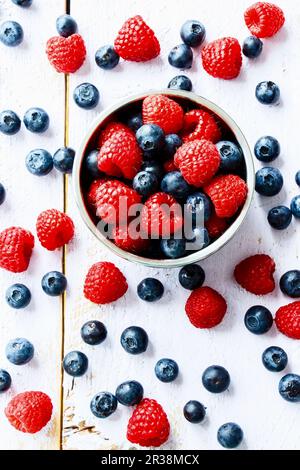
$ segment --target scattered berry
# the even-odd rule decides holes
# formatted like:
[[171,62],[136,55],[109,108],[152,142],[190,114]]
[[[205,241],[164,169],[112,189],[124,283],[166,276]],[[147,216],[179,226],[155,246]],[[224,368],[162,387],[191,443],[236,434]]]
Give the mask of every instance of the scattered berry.
[[69,14],[65,14],[60,16],[59,16],[56,21],[56,28],[59,35],[65,38],[67,38],[72,35],[76,33],[77,33],[78,27],[76,22],[73,17],[72,18]]
[[120,341],[122,346],[127,353],[135,355],[140,354],[146,351],[148,346],[148,336],[145,330],[140,327],[132,326],[124,330],[121,336]]
[[178,149],[182,144],[182,141],[180,137],[176,134],[169,134],[165,136],[164,155],[168,158],[173,158],[175,154]]
[[278,168],[268,167],[264,167],[256,172],[255,189],[259,194],[267,197],[271,197],[277,195],[281,190],[283,186],[283,178],[281,173]]
[[112,394],[108,392],[98,392],[93,398],[90,404],[90,408],[93,414],[98,418],[104,419],[110,416],[116,411],[118,404],[117,398]]
[[263,81],[265,82],[261,82],[257,85],[255,93],[257,100],[261,103],[265,105],[274,105],[278,103],[280,98],[280,90],[278,86],[274,82],[270,81]]
[[275,316],[275,322],[277,327],[280,332],[289,337],[293,339],[300,339],[300,301],[296,301],[278,309]]
[[0,394],[7,391],[11,386],[11,377],[9,373],[6,370],[0,369]]
[[274,161],[280,154],[280,145],[277,139],[271,136],[264,136],[259,139],[256,143],[254,148],[254,152],[256,157],[259,161],[266,162],[268,163]]
[[211,180],[204,188],[205,193],[209,196],[213,203],[216,215],[221,218],[227,218],[232,217],[245,202],[247,197],[248,189],[247,185],[243,179],[236,175],[229,174],[227,175],[220,175]]
[[112,233],[115,245],[125,251],[139,254],[145,252],[149,249],[149,240],[143,237],[135,232],[131,235],[130,230],[127,226],[121,226],[113,229]]
[[4,203],[6,196],[6,192],[4,187],[0,182],[0,206]]
[[5,414],[11,425],[19,431],[26,433],[34,434],[38,432],[47,425],[51,418],[53,408],[51,400],[45,393],[37,391],[31,391],[29,392],[24,392],[17,395],[9,402],[5,409]]
[[34,355],[34,347],[31,342],[26,339],[22,338],[17,338],[8,342],[5,351],[6,357],[8,361],[15,365],[22,365],[26,364],[31,361]]
[[291,402],[300,402],[300,376],[295,374],[288,374],[281,378],[281,379],[279,383],[279,392],[283,399],[284,398],[286,401]]
[[221,139],[221,133],[219,127],[213,116],[209,113],[203,110],[193,109],[185,114],[184,116],[182,133],[183,141],[188,142],[195,140],[202,140],[200,139],[208,140],[215,143]]
[[81,108],[89,110],[93,109],[97,106],[99,102],[100,96],[98,89],[94,85],[90,83],[82,83],[76,87],[73,93],[73,97],[76,104]]
[[81,330],[81,337],[86,344],[93,345],[97,345],[101,344],[106,338],[107,336],[107,330],[105,326],[102,322],[95,320],[94,320],[86,322],[82,327]]
[[140,299],[145,301],[148,302],[153,302],[159,300],[160,300],[164,293],[164,287],[162,283],[157,279],[153,278],[147,278],[142,281],[141,281],[137,287],[137,293]]
[[191,264],[193,265],[188,265],[183,267],[179,272],[179,281],[182,287],[188,290],[194,290],[198,288],[202,287],[203,284],[205,280],[205,273],[203,269],[198,265],[196,264]]
[[280,281],[280,288],[282,292],[292,298],[300,298],[300,271],[298,270],[287,271],[281,278]]
[[206,409],[203,404],[195,400],[190,400],[190,401],[186,403],[183,409],[184,416],[186,420],[190,422],[190,423],[197,424],[203,421],[206,415]]
[[178,132],[182,128],[183,120],[183,111],[180,105],[175,101],[163,95],[150,95],[144,99],[143,104],[143,120],[144,124],[156,124],[161,127],[165,134],[170,134]]
[[265,295],[272,292],[275,288],[275,283],[273,275],[275,271],[275,262],[270,256],[263,254],[258,254],[242,260],[235,268],[234,275],[237,282],[247,291],[257,295]]
[[240,72],[242,64],[242,59],[241,48],[237,39],[230,37],[227,37],[218,39],[206,45],[202,50],[202,64],[207,73],[216,78],[225,79],[227,80],[236,78]]
[[254,36],[250,36],[245,39],[243,44],[242,51],[244,55],[250,59],[253,59],[259,57],[263,49],[263,42],[258,38]]
[[273,324],[273,317],[270,311],[266,307],[257,305],[249,308],[245,315],[244,322],[247,329],[252,333],[257,335],[261,335],[267,333],[271,328]]
[[72,219],[66,214],[55,209],[48,209],[50,210],[43,211],[38,217],[36,225],[37,235],[40,242],[43,247],[50,251],[53,251],[64,246],[64,245],[69,243],[74,236],[74,225]]
[[223,366],[214,365],[209,367],[203,372],[202,379],[202,383],[206,390],[212,393],[221,393],[227,390],[230,384],[230,376],[228,372]]
[[0,25],[0,41],[6,46],[11,47],[15,47],[21,44],[23,40],[24,36],[24,34],[22,26],[18,23],[14,21],[6,21]]
[[122,405],[127,406],[133,406],[139,404],[143,398],[144,391],[142,386],[139,382],[132,380],[133,381],[128,381],[121,384],[117,387],[115,395],[117,399]]
[[171,79],[171,80],[168,85],[168,88],[178,90],[192,91],[193,86],[191,81],[187,76],[183,75],[178,75]]
[[203,42],[205,38],[206,34],[206,31],[204,26],[200,21],[194,20],[188,20],[183,24],[181,28],[180,33],[181,38],[185,44],[191,47],[196,47],[200,46]]
[[163,358],[158,361],[155,366],[155,374],[158,379],[162,382],[167,383],[173,382],[177,378],[179,371],[178,365],[175,361],[171,359]]
[[292,213],[288,207],[284,206],[276,206],[269,211],[268,216],[268,221],[272,228],[279,230],[283,230],[287,228],[290,224],[292,220]]
[[300,195],[296,196],[292,199],[290,207],[292,213],[295,218],[300,218]]
[[191,293],[186,303],[185,308],[186,313],[191,323],[197,328],[205,329],[214,327],[221,323],[227,310],[227,305],[225,299],[215,290],[209,287],[199,287]]
[[63,360],[63,368],[65,372],[69,375],[73,377],[78,377],[84,375],[87,370],[88,366],[88,360],[87,356],[83,353],[79,351],[73,351],[68,353],[67,353]]
[[5,110],[0,113],[0,132],[1,132],[6,135],[14,135],[20,130],[21,126],[21,121],[17,114],[13,111],[9,110]]
[[0,267],[9,271],[16,273],[18,273],[26,271],[29,265],[32,252],[34,245],[34,238],[32,234],[24,229],[19,227],[10,227],[0,233]]
[[193,59],[193,52],[191,48],[187,45],[185,44],[180,44],[172,48],[168,56],[168,60],[170,65],[177,68],[182,69],[188,69],[192,67]]
[[179,171],[174,171],[166,174],[161,182],[161,191],[165,193],[169,194],[178,200],[183,200],[187,197],[191,190],[190,186],[185,180],[182,175]]
[[141,227],[143,232],[148,234],[153,238],[161,236],[166,236],[174,233],[181,229],[183,223],[181,209],[175,199],[171,196],[162,192],[153,194],[146,202],[143,207],[141,215]]
[[98,150],[91,150],[87,155],[84,161],[84,163],[85,169],[88,175],[91,179],[98,179],[101,177],[101,173],[99,169],[98,168]]
[[282,348],[275,346],[271,346],[264,351],[262,355],[262,362],[266,369],[272,372],[279,372],[283,371],[286,367],[288,362],[288,357],[284,350]]
[[241,443],[243,439],[243,432],[239,425],[238,425],[234,423],[226,423],[221,426],[218,430],[217,435],[217,439],[221,446],[227,449],[232,449],[238,447]]
[[208,197],[204,194],[200,192],[196,192],[189,195],[186,200],[186,207],[185,205],[186,215],[191,216],[193,224],[200,225],[203,221],[207,221],[210,219],[212,212],[212,204]]
[[139,128],[136,134],[136,138],[140,148],[146,152],[150,152],[155,153],[159,151],[163,147],[164,143],[164,133],[162,129],[158,125],[154,124],[146,124]]
[[98,49],[95,55],[95,61],[97,65],[101,68],[105,70],[110,70],[114,68],[118,65],[120,57],[112,45],[105,45]]
[[50,296],[60,296],[66,290],[67,286],[67,280],[65,276],[61,273],[56,271],[52,271],[44,275],[41,282],[42,288],[45,293]]
[[48,40],[46,48],[46,52],[49,61],[56,71],[60,73],[75,73],[83,64],[85,60],[86,56],[86,49],[84,41],[82,37],[78,34],[74,34],[66,38],[59,36],[52,37]]
[[265,2],[257,2],[248,8],[245,12],[244,16],[246,24],[251,33],[255,36],[259,38],[265,38],[270,37],[276,34],[282,27],[285,21],[284,13],[280,7],[271,3]]
[[43,149],[37,149],[30,151],[26,158],[25,162],[27,170],[31,173],[36,176],[44,176],[48,174],[52,171],[53,167],[53,158],[49,152]]
[[17,309],[22,309],[28,306],[31,300],[31,293],[30,291],[25,285],[21,284],[14,284],[7,289],[6,294],[6,300],[9,306],[10,305],[12,308]]
[[32,1],[34,0],[12,0],[13,3],[21,7],[30,7],[32,5]]
[[226,230],[228,226],[228,221],[224,218],[219,218],[214,212],[211,217],[209,219],[205,224],[207,230],[210,238],[215,239],[222,235]]
[[26,112],[23,119],[24,124],[27,129],[28,130],[33,133],[43,133],[49,128],[49,124],[50,122],[49,117],[46,111],[45,111],[41,108],[31,108],[26,111]]
[[220,154],[221,160],[220,169],[222,172],[231,173],[239,172],[243,166],[244,162],[244,157],[241,148],[233,142],[227,141],[221,141],[216,144],[216,146]]
[[128,287],[126,279],[119,269],[112,263],[108,262],[97,262],[89,270],[85,280],[84,289],[84,296],[93,303],[100,304],[105,304],[113,302],[117,300],[127,292]]
[[298,171],[295,176],[295,180],[297,185],[300,186],[300,171]]
[[58,150],[55,153],[53,157],[53,163],[55,168],[62,173],[67,174],[71,174],[72,172],[75,155],[75,151],[72,149],[68,147],[63,147]]

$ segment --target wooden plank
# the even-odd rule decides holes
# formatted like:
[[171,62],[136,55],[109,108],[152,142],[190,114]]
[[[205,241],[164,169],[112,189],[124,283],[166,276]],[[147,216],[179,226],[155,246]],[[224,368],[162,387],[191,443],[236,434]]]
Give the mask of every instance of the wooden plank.
[[[12,377],[13,384],[10,391],[0,396],[1,434],[0,449],[59,449],[60,430],[61,332],[61,302],[59,298],[51,298],[45,295],[41,288],[41,277],[50,270],[61,270],[62,251],[51,253],[42,248],[36,238],[36,245],[30,267],[25,274],[10,274],[2,270],[0,274],[1,295],[0,300],[0,367],[8,370]],[[10,137],[0,134],[0,180],[7,189],[7,199],[0,209],[0,230],[13,225],[21,226],[31,230],[35,235],[35,221],[40,211],[51,208],[63,209],[63,177],[55,171],[43,178],[34,177],[25,168],[25,157],[30,150],[43,147],[52,153],[64,143],[64,76],[56,73],[49,64],[44,51],[47,39],[56,34],[55,23],[56,18],[65,11],[65,0],[54,0],[47,2],[34,1],[32,7],[28,9],[16,6],[9,0],[0,0],[0,22],[10,19],[18,21],[23,27],[25,36],[23,44],[13,49],[0,45],[1,66],[0,71],[0,109],[13,109],[22,117],[27,109],[34,106],[42,107],[49,113],[51,121],[49,131],[42,135],[32,134],[23,127],[17,135]],[[53,402],[54,412],[52,422],[42,431],[36,435],[25,435],[13,429],[2,413],[8,401],[15,395],[26,390],[41,390],[49,394]],[[14,366],[5,359],[5,344],[14,337],[24,337],[33,342],[35,349],[35,357],[27,366]],[[32,293],[32,301],[29,307],[23,311],[12,310],[5,302],[5,289],[16,281],[28,285]]]

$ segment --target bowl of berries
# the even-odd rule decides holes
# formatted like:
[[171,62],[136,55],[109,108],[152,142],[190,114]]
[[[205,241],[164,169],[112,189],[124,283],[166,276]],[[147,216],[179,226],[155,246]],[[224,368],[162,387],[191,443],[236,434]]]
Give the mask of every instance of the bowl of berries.
[[92,125],[81,145],[74,162],[73,179],[76,200],[83,220],[98,240],[115,253],[125,259],[152,267],[177,267],[203,260],[225,246],[241,227],[250,206],[254,190],[254,168],[252,156],[247,140],[238,126],[226,112],[215,104],[191,92],[169,89],[164,91],[143,93],[122,100],[100,114]]

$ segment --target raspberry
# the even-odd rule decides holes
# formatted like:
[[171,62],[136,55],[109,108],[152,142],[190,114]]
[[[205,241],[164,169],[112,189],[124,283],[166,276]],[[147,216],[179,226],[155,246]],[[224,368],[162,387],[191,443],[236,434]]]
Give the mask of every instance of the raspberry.
[[35,434],[47,425],[51,418],[53,406],[50,398],[45,393],[37,391],[32,391],[28,392],[24,392],[17,395],[8,403],[5,410],[5,414],[11,425],[18,430],[25,433]]
[[175,165],[180,169],[183,177],[188,183],[197,187],[201,187],[210,180],[214,176],[218,169],[221,161],[219,152],[214,144],[207,140],[193,140],[182,145],[177,151],[174,158]]
[[98,189],[96,195],[97,216],[107,223],[115,225],[118,221],[120,224],[128,222],[128,212],[133,205],[141,203],[141,197],[137,192],[120,181],[115,180],[113,181],[108,181],[102,184]]
[[117,300],[127,292],[128,287],[126,279],[120,270],[111,262],[98,262],[90,268],[86,277],[84,287],[84,295],[87,299],[96,304],[105,304],[113,302]]
[[144,124],[156,124],[161,127],[166,134],[170,134],[178,132],[182,128],[183,122],[183,118],[184,114],[182,108],[178,103],[171,99],[163,95],[150,95],[144,99],[143,104],[142,110],[143,114],[143,120]]
[[175,198],[163,192],[159,192],[151,196],[144,204],[141,215],[141,225],[142,231],[151,237],[156,238],[161,236],[166,237],[176,232],[182,228],[183,223],[181,207],[177,202]]
[[34,248],[34,238],[32,234],[24,229],[19,227],[10,227],[0,233],[0,267],[9,271],[16,273],[24,272],[28,268],[33,248]]
[[232,217],[245,202],[247,197],[248,189],[245,181],[238,176],[229,174],[230,175],[221,175],[216,177],[209,183],[205,186],[204,190],[213,202],[216,214],[219,218],[228,218]]
[[190,295],[186,303],[185,310],[190,322],[197,328],[205,329],[214,327],[221,323],[226,312],[227,308],[227,304],[224,298],[215,290],[209,287],[201,287],[194,290]]
[[284,24],[285,20],[284,14],[281,8],[271,3],[263,2],[257,2],[248,8],[244,14],[245,22],[252,35],[253,35],[259,38],[265,38],[270,37],[274,35],[281,29]]
[[165,443],[168,439],[170,431],[170,425],[167,416],[162,407],[156,400],[145,398],[138,404],[129,420],[127,430],[127,439],[133,443],[145,447],[158,447]]
[[98,166],[99,170],[109,175],[119,177],[123,177],[127,179],[133,179],[134,177],[140,169],[142,162],[142,154],[135,137],[134,133],[129,129],[124,126],[124,129],[120,129],[117,131],[110,130],[111,136],[107,138],[102,146],[98,155]]
[[138,253],[145,252],[149,247],[149,240],[145,239],[140,236],[139,235],[136,239],[131,237],[128,231],[128,227],[118,227],[113,230],[113,234],[114,242],[118,247],[126,251],[133,253]]
[[207,73],[216,78],[226,79],[227,80],[236,78],[240,72],[242,64],[242,59],[241,48],[237,39],[230,37],[226,37],[214,41],[206,45],[202,50],[202,64]]
[[270,256],[263,254],[257,254],[246,259],[241,262],[235,267],[234,276],[237,282],[247,291],[257,295],[265,295],[271,292],[275,289],[275,284],[273,274],[275,271],[275,262]]
[[295,339],[300,339],[300,301],[296,301],[278,309],[275,315],[275,322],[277,327],[280,332],[289,337]]
[[220,218],[214,213],[205,224],[206,229],[207,228],[210,238],[215,239],[222,235],[226,230],[228,226],[227,220],[224,218]]
[[148,61],[158,56],[160,52],[160,45],[153,31],[144,21],[141,16],[137,15],[127,20],[119,31],[114,43],[114,47],[117,53],[125,60],[140,62]]
[[38,217],[36,225],[37,235],[40,242],[43,247],[50,251],[53,251],[63,246],[69,242],[73,238],[74,234],[74,225],[72,219],[66,214],[55,209],[50,209],[41,213]]
[[77,71],[83,64],[85,60],[86,54],[86,50],[84,41],[82,37],[78,34],[73,34],[67,38],[56,36],[49,39],[46,47],[46,51],[49,61],[57,71],[65,74],[69,73],[73,73]]
[[209,113],[203,110],[195,109],[190,111],[184,115],[182,134],[183,141],[187,142],[195,140],[201,140],[203,139],[208,140],[214,143],[218,142],[221,138],[221,133],[216,121],[213,116]]
[[130,129],[127,126],[122,123],[116,122],[110,122],[101,132],[99,136],[98,143],[98,148],[101,148],[104,143],[116,132],[121,130],[126,131],[127,129],[130,133]]
[[178,170],[177,166],[175,164],[174,159],[170,159],[166,161],[163,166],[166,173],[176,171]]
[[108,180],[105,178],[100,178],[102,179],[95,180],[92,182],[89,188],[87,195],[87,201],[89,205],[93,208],[96,208],[96,197],[98,188],[105,182]]

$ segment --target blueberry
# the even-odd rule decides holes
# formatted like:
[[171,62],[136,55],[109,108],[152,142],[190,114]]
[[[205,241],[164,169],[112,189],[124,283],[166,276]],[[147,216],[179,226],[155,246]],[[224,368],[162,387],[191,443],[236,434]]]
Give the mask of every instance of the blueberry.
[[4,203],[6,196],[6,192],[4,187],[0,182],[0,206]]
[[283,230],[287,228],[290,224],[292,220],[292,213],[288,207],[284,206],[276,206],[269,211],[268,216],[268,221],[272,228],[279,230]]
[[192,220],[194,224],[198,222],[199,223],[206,221],[211,217],[212,213],[212,204],[209,198],[203,193],[199,192],[196,192],[190,195],[189,195],[186,201],[186,207],[187,214],[192,216]]
[[86,170],[88,174],[91,179],[98,179],[101,177],[101,173],[98,168],[98,155],[99,151],[97,150],[91,150],[86,156],[84,161],[84,165]]
[[142,171],[138,173],[137,174],[133,180],[133,189],[143,196],[146,197],[152,194],[157,190],[159,183],[157,178],[155,174],[146,171]]
[[146,152],[156,153],[158,151],[163,147],[164,143],[164,138],[165,138],[163,130],[159,126],[155,124],[146,124],[139,128],[136,134],[137,141],[141,149]]
[[35,149],[28,154],[26,158],[26,166],[29,172],[37,176],[44,176],[51,172],[53,168],[53,159],[50,153],[43,149]]
[[295,176],[295,180],[297,185],[300,186],[300,171],[298,171]]
[[198,251],[203,249],[207,247],[210,243],[210,239],[209,234],[206,228],[196,226],[192,228],[190,235],[188,239],[188,245],[187,247],[189,251]]
[[157,279],[153,278],[147,278],[142,281],[141,281],[137,287],[137,293],[140,299],[145,301],[148,302],[154,302],[158,300],[160,300],[164,293],[164,287],[162,283]]
[[243,439],[243,432],[239,425],[230,422],[230,423],[223,424],[218,430],[217,435],[217,439],[220,445],[225,448],[230,449],[232,449],[238,447],[241,443]]
[[258,38],[254,36],[250,36],[245,39],[243,45],[242,50],[244,55],[249,58],[251,59],[256,58],[261,54],[263,47],[263,42]]
[[174,360],[166,358],[163,358],[158,361],[155,366],[155,374],[158,379],[162,382],[167,383],[174,381],[177,377],[179,372],[179,369],[177,364]]
[[65,372],[69,375],[74,377],[78,377],[84,375],[87,370],[88,366],[88,360],[87,356],[83,353],[79,351],[73,351],[68,353],[67,353],[63,360],[63,368]]
[[283,186],[283,178],[281,173],[279,169],[271,167],[264,167],[257,171],[256,176],[255,188],[257,192],[261,195],[269,197],[277,195],[281,190]]
[[127,406],[133,406],[138,404],[143,398],[144,391],[142,386],[138,381],[130,380],[132,381],[127,381],[121,384],[117,387],[115,395],[117,399],[122,405]]
[[12,363],[16,365],[23,365],[31,361],[34,355],[34,348],[32,344],[26,339],[22,338],[17,338],[12,340],[7,344],[5,352],[8,360]]
[[171,238],[169,239],[162,239],[160,244],[162,253],[164,254],[166,258],[170,258],[174,259],[184,257],[186,254],[186,240],[182,238],[181,239]]
[[6,391],[10,388],[11,384],[11,377],[9,373],[6,370],[0,369],[0,393],[2,393]]
[[29,108],[31,109],[27,110],[24,116],[23,121],[27,130],[28,130],[33,133],[44,133],[49,128],[49,124],[50,122],[49,117],[46,111],[41,108]]
[[291,209],[291,211],[295,218],[300,218],[300,195],[299,195],[297,196],[296,196],[292,199],[290,207]]
[[203,404],[195,400],[190,400],[190,401],[186,403],[183,409],[183,412],[185,419],[191,423],[196,424],[201,422],[204,420],[206,413],[206,409]]
[[248,330],[253,334],[260,335],[266,333],[271,329],[273,322],[273,317],[270,311],[266,307],[257,305],[249,308],[245,315],[244,320],[245,325]]
[[149,161],[143,162],[141,168],[142,171],[146,171],[153,174],[160,180],[164,174],[162,166],[156,161],[151,160]]
[[185,44],[181,44],[176,46],[170,51],[168,58],[169,64],[174,67],[181,69],[188,69],[192,67],[193,57],[193,53],[191,48]]
[[78,28],[76,21],[68,14],[64,14],[60,16],[59,16],[56,21],[56,28],[59,35],[66,38],[76,33]]
[[179,200],[187,199],[186,198],[191,191],[191,187],[189,185],[184,179],[180,171],[174,171],[166,174],[161,182],[161,191],[171,195]]
[[121,336],[120,340],[121,344],[125,351],[129,353],[134,355],[142,353],[146,351],[148,346],[148,336],[145,330],[140,327],[135,326],[131,326],[124,330]]
[[0,41],[6,46],[11,47],[15,47],[21,44],[23,40],[24,36],[24,33],[22,28],[20,24],[14,21],[6,21],[0,25]]
[[119,56],[112,45],[105,45],[98,49],[95,55],[95,60],[97,65],[101,68],[107,70],[113,69],[114,68],[118,65],[120,57]]
[[53,157],[53,161],[54,165],[55,168],[62,173],[67,174],[71,174],[72,172],[75,155],[75,151],[72,149],[68,147],[63,147],[56,151]]
[[178,75],[171,79],[171,80],[168,85],[168,88],[178,90],[192,91],[193,86],[191,81],[187,76],[183,75]]
[[127,126],[133,130],[135,132],[137,132],[143,125],[143,120],[141,111],[136,113],[129,116],[126,122]]
[[182,287],[189,290],[193,290],[197,288],[202,286],[205,280],[205,274],[204,270],[198,265],[196,264],[193,264],[185,266],[179,271],[179,281]]
[[230,382],[230,376],[228,372],[223,366],[214,365],[209,367],[203,372],[202,379],[202,384],[209,392],[214,393],[219,393],[223,392],[228,389]]
[[244,162],[244,157],[241,148],[234,143],[229,141],[220,141],[216,145],[220,155],[221,159],[220,170],[224,172],[230,172],[228,173],[235,172],[240,170]]
[[13,111],[9,110],[5,110],[0,113],[0,132],[7,135],[13,135],[17,133],[20,130],[21,126],[21,121],[17,114]]
[[42,288],[45,293],[50,296],[59,296],[66,290],[67,286],[67,280],[65,276],[61,273],[57,271],[53,271],[44,275],[41,282]]
[[93,85],[89,83],[82,83],[76,87],[73,93],[73,97],[76,104],[81,108],[89,110],[94,108],[98,105],[100,97],[98,89]]
[[13,3],[21,7],[30,7],[32,5],[32,1],[34,0],[12,0]]
[[280,98],[280,90],[278,86],[274,82],[270,81],[265,81],[260,83],[259,83],[256,88],[256,97],[260,103],[267,105],[272,105],[278,103]]
[[281,378],[281,379],[279,383],[279,392],[282,397],[283,398],[287,401],[292,402],[300,402],[300,376],[295,374],[288,374]]
[[181,28],[180,33],[181,38],[186,45],[192,47],[196,47],[200,46],[203,42],[205,38],[206,34],[206,31],[204,26],[200,21],[194,20],[188,20],[183,24]]
[[17,309],[22,309],[28,306],[31,300],[31,293],[30,291],[25,285],[21,284],[14,284],[7,289],[6,294],[6,300],[7,302],[12,308]]
[[262,355],[262,362],[266,369],[272,372],[280,372],[284,370],[287,365],[288,361],[288,357],[284,350],[282,348],[275,346],[271,346],[264,351]]
[[271,136],[262,136],[256,143],[254,148],[254,152],[256,157],[259,161],[266,162],[271,162],[275,160],[279,155],[281,150],[280,145],[277,139]]
[[106,339],[107,335],[107,330],[105,326],[102,322],[95,320],[94,320],[86,322],[82,327],[81,330],[81,337],[84,342],[90,345],[98,345],[100,344]]
[[173,158],[178,148],[182,145],[182,141],[180,137],[176,134],[169,134],[165,136],[164,154],[168,159]]
[[92,413],[98,418],[106,418],[113,414],[116,411],[118,404],[117,398],[112,394],[108,392],[98,392],[93,398],[90,404],[90,408]]
[[280,288],[283,293],[292,298],[300,298],[300,271],[298,270],[292,270],[287,272],[281,277],[280,282]]

